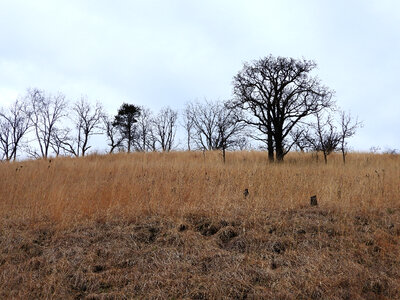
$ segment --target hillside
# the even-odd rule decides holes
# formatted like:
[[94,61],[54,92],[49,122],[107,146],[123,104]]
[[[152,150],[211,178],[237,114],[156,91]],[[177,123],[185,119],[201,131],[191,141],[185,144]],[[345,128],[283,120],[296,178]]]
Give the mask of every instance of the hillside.
[[[147,298],[180,298],[203,299],[215,298],[328,299],[400,299],[400,160],[399,155],[349,154],[346,165],[342,164],[340,156],[330,155],[327,166],[311,154],[289,154],[283,164],[268,164],[266,154],[257,152],[236,152],[227,154],[227,161],[224,165],[218,152],[175,152],[171,153],[143,153],[89,156],[84,158],[61,158],[0,164],[0,298],[81,298],[104,299]],[[317,195],[319,206],[310,206],[311,195]]]

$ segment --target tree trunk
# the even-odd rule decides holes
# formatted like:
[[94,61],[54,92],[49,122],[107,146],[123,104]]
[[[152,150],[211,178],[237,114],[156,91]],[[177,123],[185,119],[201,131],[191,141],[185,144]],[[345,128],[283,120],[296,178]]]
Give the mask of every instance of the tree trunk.
[[272,124],[270,114],[269,116],[271,109],[271,105],[269,102],[267,108],[268,117],[267,122],[268,138],[267,142],[268,150],[268,156],[269,162],[274,162],[274,139],[272,129]]
[[344,149],[342,146],[342,152],[343,164],[347,163],[346,162],[345,158],[346,154]]
[[278,126],[275,126],[275,133],[274,137],[276,153],[276,160],[279,162],[283,162],[284,157],[285,153],[284,154],[283,138],[281,132],[282,132]]
[[273,137],[271,133],[269,133],[268,136],[268,158],[269,162],[274,162],[274,150]]
[[275,141],[276,155],[276,159],[278,162],[282,162],[284,157],[283,141],[282,141],[281,137],[278,137],[278,139],[275,135]]
[[276,158],[278,162],[283,162],[284,156],[284,152],[282,146],[277,147],[279,146],[277,146],[276,151]]

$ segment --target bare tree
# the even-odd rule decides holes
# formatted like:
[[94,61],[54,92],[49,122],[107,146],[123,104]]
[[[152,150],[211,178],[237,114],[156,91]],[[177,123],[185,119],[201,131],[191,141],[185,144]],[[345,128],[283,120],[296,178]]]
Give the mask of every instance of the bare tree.
[[386,147],[385,150],[384,149],[382,153],[384,154],[393,155],[398,155],[400,154],[400,150],[394,148]]
[[2,158],[8,160],[16,160],[17,152],[21,145],[22,140],[28,131],[31,125],[30,120],[30,116],[31,112],[29,111],[27,103],[23,100],[18,99],[13,102],[7,110],[0,110],[0,149],[2,153]]
[[347,113],[341,110],[340,115],[340,149],[342,153],[343,163],[345,164],[346,160],[346,156],[348,149],[347,143],[347,139],[355,135],[356,132],[358,128],[362,127],[362,122],[359,122],[357,118],[354,121],[350,113]]
[[178,113],[167,106],[166,108],[162,108],[158,114],[154,119],[154,123],[155,135],[157,141],[160,145],[162,151],[168,152],[172,150],[176,133]]
[[341,139],[340,134],[337,130],[336,126],[334,125],[334,121],[331,115],[329,114],[324,118],[321,113],[316,113],[316,122],[311,124],[310,125],[311,130],[307,132],[305,138],[316,152],[321,151],[324,156],[324,161],[327,165],[327,156],[331,153],[336,150],[339,144]]
[[50,146],[56,156],[63,155],[71,154],[75,156],[78,156],[76,152],[75,153],[75,148],[71,145],[73,145],[70,134],[71,130],[68,128],[55,128],[52,133]]
[[156,140],[154,136],[154,130],[153,117],[152,113],[150,109],[143,107],[139,107],[141,112],[139,116],[135,125],[135,131],[136,135],[135,140],[135,149],[138,151],[156,151]]
[[224,164],[226,160],[226,150],[231,147],[240,146],[243,142],[243,138],[244,138],[241,134],[245,128],[246,124],[240,120],[243,120],[242,111],[232,106],[230,102],[225,102],[227,103],[222,103],[217,111],[217,124],[218,136],[216,144],[217,144],[217,148],[222,150]]
[[379,153],[381,151],[381,147],[379,146],[372,146],[369,148],[369,152],[372,153]]
[[27,98],[30,103],[31,109],[30,120],[34,129],[35,136],[39,147],[39,152],[34,150],[30,154],[36,157],[40,157],[47,158],[50,153],[52,138],[57,127],[57,123],[66,115],[67,102],[64,95],[60,94],[54,96],[46,95],[43,91],[36,89],[28,90]]
[[241,110],[231,106],[229,102],[212,102],[207,100],[203,103],[198,102],[192,103],[188,103],[186,109],[189,113],[189,115],[193,122],[193,138],[198,148],[205,150],[222,150],[224,160],[225,162],[225,151],[229,148],[238,145],[242,142],[242,138],[241,134],[245,126],[244,122],[239,122],[242,118],[241,114]]
[[250,64],[246,63],[241,71],[235,76],[233,81],[236,106],[248,112],[250,117],[243,120],[254,126],[263,134],[267,136],[268,155],[271,162],[274,158],[273,153],[275,147],[277,161],[281,161],[294,143],[288,141],[291,132],[302,119],[312,114],[319,112],[332,105],[331,99],[333,92],[321,84],[318,78],[309,76],[311,72],[317,65],[312,61],[280,57],[275,58],[271,55]]
[[91,136],[101,134],[101,119],[104,114],[102,105],[98,102],[93,106],[84,98],[83,98],[74,105],[73,110],[76,115],[76,125],[78,133],[77,143],[78,145],[78,152],[83,156],[85,156],[86,152],[92,147],[88,145],[89,139]]
[[194,124],[193,119],[191,115],[190,104],[187,103],[182,115],[182,126],[185,130],[186,134],[186,138],[187,150],[190,151],[191,151],[191,139],[193,132],[193,128]]
[[293,142],[296,149],[302,152],[306,151],[306,150],[310,149],[314,150],[313,147],[308,138],[309,136],[309,126],[305,124],[301,124],[304,126],[297,126],[290,134],[291,139]]
[[113,125],[114,120],[110,117],[106,115],[103,115],[102,119],[103,123],[103,129],[105,133],[106,137],[108,141],[108,146],[110,147],[109,152],[109,154],[113,153],[115,149],[117,149],[121,147],[124,139],[123,138],[120,133],[120,132],[117,127]]
[[9,161],[12,157],[12,150],[13,146],[12,139],[12,130],[10,125],[7,121],[2,118],[0,120],[0,151],[1,149],[0,155],[1,155],[0,159]]
[[235,149],[240,151],[249,150],[253,148],[253,146],[250,142],[248,138],[248,132],[245,132],[245,129],[243,133],[240,137],[238,137],[234,146],[234,150]]
[[207,150],[214,150],[218,148],[217,139],[218,132],[217,125],[217,115],[218,103],[205,100],[204,103],[194,102],[187,103],[186,109],[189,113],[191,119],[193,123],[193,139],[198,149]]
[[95,106],[92,106],[87,99],[82,97],[79,101],[76,102],[72,108],[73,117],[72,118],[76,131],[76,137],[71,138],[63,132],[63,137],[55,135],[56,144],[61,146],[66,152],[76,156],[84,156],[91,147],[89,144],[89,138],[94,135],[101,134],[101,123],[103,115],[103,109],[100,103],[97,102]]

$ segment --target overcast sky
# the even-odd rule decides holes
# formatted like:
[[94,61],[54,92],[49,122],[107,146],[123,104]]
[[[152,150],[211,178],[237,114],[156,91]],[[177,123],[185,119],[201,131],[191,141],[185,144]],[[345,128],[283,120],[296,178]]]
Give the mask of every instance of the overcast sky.
[[232,95],[232,78],[242,67],[243,63],[269,55],[311,59],[318,63],[317,74],[324,84],[335,90],[338,105],[363,121],[365,125],[350,142],[354,150],[367,150],[372,146],[400,149],[400,96],[397,90],[400,86],[400,0],[338,0],[334,1],[304,0],[259,1],[255,0],[230,1],[208,0],[153,0],[132,1],[124,0],[56,0],[42,1],[0,0],[0,106],[4,107],[33,86],[53,93],[62,91],[71,102],[84,95],[94,102],[99,100],[110,114],[115,114],[122,102],[146,106],[155,111],[168,105],[176,109],[182,108],[185,102],[196,99],[229,99]]

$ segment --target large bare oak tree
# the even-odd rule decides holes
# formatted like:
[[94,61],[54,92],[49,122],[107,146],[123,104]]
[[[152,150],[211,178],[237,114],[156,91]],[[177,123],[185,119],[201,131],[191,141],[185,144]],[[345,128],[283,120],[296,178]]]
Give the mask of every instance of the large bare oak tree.
[[243,120],[247,123],[256,127],[260,132],[266,136],[269,158],[270,162],[274,160],[274,149],[277,161],[282,161],[285,155],[290,149],[294,142],[289,140],[290,134],[303,118],[316,113],[332,105],[332,99],[333,91],[322,85],[317,77],[311,76],[311,72],[316,68],[316,63],[306,59],[299,60],[290,58],[270,56],[249,63],[245,63],[242,70],[234,77],[233,81],[235,101],[235,105],[248,112],[249,117]]

